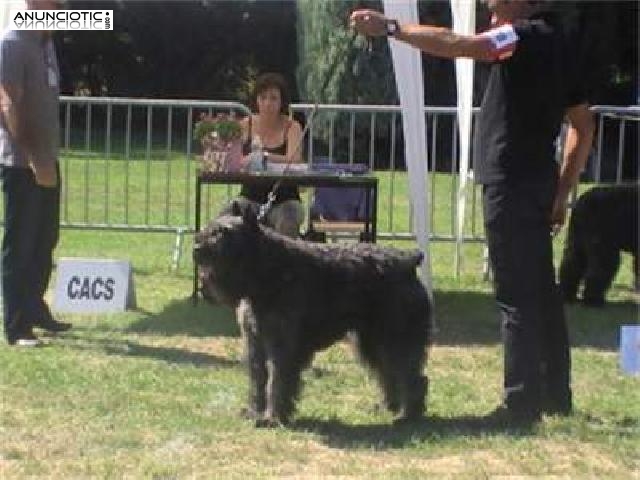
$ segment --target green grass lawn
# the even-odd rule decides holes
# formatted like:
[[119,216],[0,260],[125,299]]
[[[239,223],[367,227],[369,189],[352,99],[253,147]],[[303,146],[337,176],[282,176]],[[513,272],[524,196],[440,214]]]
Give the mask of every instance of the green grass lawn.
[[[45,339],[46,347],[27,351],[0,345],[0,478],[147,478],[151,479],[216,478],[419,478],[640,478],[640,379],[622,375],[618,365],[619,325],[638,322],[637,297],[631,290],[631,266],[626,256],[609,297],[610,306],[599,311],[572,305],[568,310],[572,344],[575,414],[567,418],[547,417],[532,431],[494,427],[482,418],[500,402],[502,364],[498,322],[489,284],[482,280],[482,246],[466,244],[464,269],[459,279],[453,275],[453,245],[434,243],[432,253],[438,333],[430,350],[427,371],[431,379],[427,419],[420,424],[393,428],[388,413],[378,410],[379,397],[374,380],[358,365],[346,344],[337,345],[322,353],[305,376],[305,385],[292,426],[278,430],[257,429],[238,415],[248,393],[239,334],[231,310],[190,301],[192,266],[189,256],[191,236],[185,241],[183,261],[177,271],[170,271],[173,234],[64,230],[56,255],[130,259],[133,265],[138,308],[118,315],[59,315],[75,325],[70,332]],[[436,181],[436,228],[446,231],[450,217],[449,179],[445,174]],[[406,175],[396,174],[396,222],[408,220],[408,203],[399,195],[406,187]],[[83,186],[73,182],[68,185],[74,196],[68,211],[83,216]],[[131,194],[145,197],[146,187],[130,170]],[[178,180],[171,188],[174,200],[184,198],[186,183]],[[88,207],[93,216],[105,213],[98,194]],[[145,219],[144,208],[132,201],[129,217]],[[187,202],[175,200],[175,222],[180,222]],[[123,171],[112,177],[111,187],[126,184]],[[391,186],[390,174],[382,174],[381,193]],[[381,204],[381,222],[390,215],[387,207]],[[556,254],[560,252],[562,237],[556,239]],[[73,174],[82,177],[84,171],[73,168]],[[412,247],[410,242],[396,242],[398,246]],[[122,201],[123,190],[112,201]]]

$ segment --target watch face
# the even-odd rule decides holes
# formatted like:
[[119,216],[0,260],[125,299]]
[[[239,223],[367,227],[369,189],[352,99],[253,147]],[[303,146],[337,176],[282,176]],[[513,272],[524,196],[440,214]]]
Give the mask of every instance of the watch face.
[[398,25],[396,21],[391,21],[387,23],[387,34],[389,35],[393,35],[397,32],[398,28]]

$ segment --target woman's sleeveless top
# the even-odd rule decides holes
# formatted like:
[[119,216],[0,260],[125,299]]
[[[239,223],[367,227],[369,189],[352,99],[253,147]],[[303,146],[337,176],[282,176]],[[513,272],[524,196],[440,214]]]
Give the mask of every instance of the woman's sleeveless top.
[[[263,204],[266,203],[268,195],[275,184],[243,184],[240,195],[252,201]],[[290,200],[300,200],[299,189],[295,186],[291,186],[281,185],[276,192],[275,204]],[[264,151],[275,154],[286,155],[287,151],[287,133],[292,121],[288,119],[284,132],[284,139],[282,144],[271,148],[263,147]],[[252,115],[249,119],[248,139],[243,145],[243,154],[248,154],[251,150],[252,128]]]

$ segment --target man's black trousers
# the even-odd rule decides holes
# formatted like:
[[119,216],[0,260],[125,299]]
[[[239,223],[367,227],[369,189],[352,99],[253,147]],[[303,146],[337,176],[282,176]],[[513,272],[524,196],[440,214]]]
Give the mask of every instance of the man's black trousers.
[[500,184],[485,185],[483,189],[483,208],[490,259],[494,272],[496,298],[500,312],[504,347],[504,384],[505,402],[509,410],[527,415],[538,415],[543,411],[568,413],[571,408],[570,369],[570,356],[567,327],[563,304],[556,283],[550,231],[550,219],[555,191],[555,181],[543,184],[522,184],[515,186]]
[[37,185],[32,170],[28,168],[0,167],[5,212],[4,217],[4,233],[1,252],[2,272],[3,316],[6,337],[10,340],[30,329],[33,324],[50,320],[51,314],[43,298],[51,275],[53,262],[52,255],[59,238],[59,225],[60,181],[57,187],[48,188]]

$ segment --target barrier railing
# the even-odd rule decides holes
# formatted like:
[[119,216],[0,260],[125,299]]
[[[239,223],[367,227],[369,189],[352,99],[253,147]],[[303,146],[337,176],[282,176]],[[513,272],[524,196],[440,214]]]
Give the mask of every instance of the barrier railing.
[[[178,262],[184,234],[194,231],[194,187],[197,164],[192,137],[194,123],[199,113],[230,112],[246,115],[249,111],[243,104],[232,102],[62,96],[61,100],[63,193],[60,219],[64,228],[115,230],[176,233],[174,264]],[[378,230],[380,239],[414,239],[411,229],[413,211],[409,201],[402,143],[401,112],[399,106],[377,105],[321,105],[305,140],[306,159],[313,161],[321,157],[325,161],[343,163],[366,163],[380,177]],[[455,240],[458,142],[456,107],[426,107],[428,160],[430,173],[431,237],[432,241],[451,241]],[[597,106],[598,135],[586,177],[591,181],[623,181],[629,164],[637,176],[637,158],[631,159],[625,153],[637,143],[640,107],[619,107]],[[470,189],[465,235],[465,242],[483,242],[479,194],[473,185]],[[222,192],[205,191],[203,218],[211,217],[235,191],[231,187]],[[295,115],[306,116],[314,106],[310,104],[296,104],[291,106]]]

